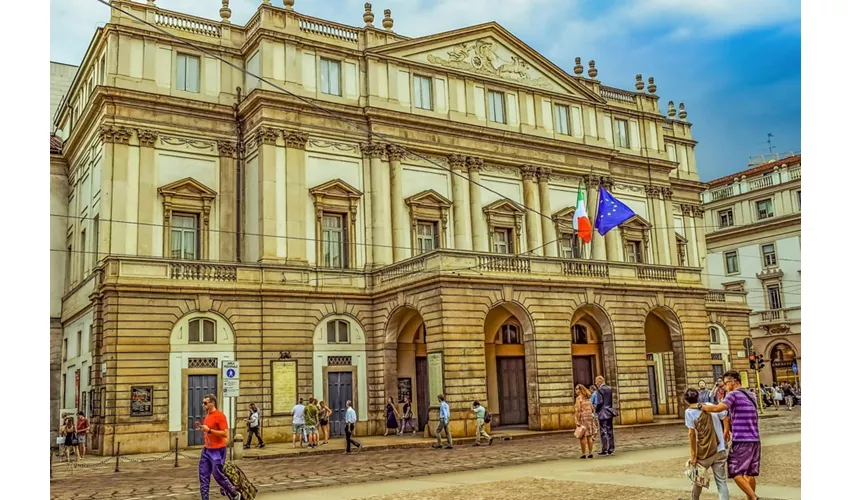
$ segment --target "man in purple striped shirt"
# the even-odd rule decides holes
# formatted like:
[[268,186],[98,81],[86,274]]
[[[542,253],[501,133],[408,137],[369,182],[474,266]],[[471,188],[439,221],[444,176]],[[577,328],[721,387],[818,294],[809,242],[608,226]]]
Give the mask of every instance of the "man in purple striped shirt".
[[[756,399],[751,393],[741,386],[740,374],[736,371],[727,371],[723,376],[725,387],[727,392],[723,401],[713,405],[709,404],[699,404],[697,408],[710,413],[714,413],[728,410],[731,421],[731,437],[732,445],[728,457],[728,474],[745,494],[748,500],[757,500],[756,491],[756,478],[759,474],[760,464],[760,440],[758,422],[758,408]],[[726,430],[724,438],[728,442],[730,437]]]

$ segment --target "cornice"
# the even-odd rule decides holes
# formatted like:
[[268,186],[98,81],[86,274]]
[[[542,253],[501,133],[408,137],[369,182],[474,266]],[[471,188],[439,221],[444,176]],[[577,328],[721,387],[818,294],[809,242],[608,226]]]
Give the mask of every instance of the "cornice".
[[706,233],[706,243],[721,243],[725,240],[747,235],[761,236],[766,231],[787,227],[791,228],[797,225],[797,230],[801,230],[801,212],[781,217],[758,222],[741,226],[735,226]]

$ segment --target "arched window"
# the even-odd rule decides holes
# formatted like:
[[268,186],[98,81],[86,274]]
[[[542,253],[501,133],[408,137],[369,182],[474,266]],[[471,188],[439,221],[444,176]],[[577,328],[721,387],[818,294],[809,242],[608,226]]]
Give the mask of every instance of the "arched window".
[[793,350],[788,344],[780,343],[773,347],[771,354],[771,361],[789,361],[795,358],[796,356]]
[[214,320],[206,318],[198,318],[189,321],[189,343],[216,343],[216,324]]
[[711,326],[710,328],[709,326],[710,340],[710,344],[720,344],[720,335],[719,331],[717,327]]
[[587,328],[582,325],[574,325],[572,328],[572,344],[588,344],[588,339]]
[[503,324],[502,327],[502,344],[520,344],[519,330],[517,326],[512,324]]
[[329,344],[336,343],[350,343],[349,326],[349,322],[342,320],[333,320],[328,323],[327,338]]

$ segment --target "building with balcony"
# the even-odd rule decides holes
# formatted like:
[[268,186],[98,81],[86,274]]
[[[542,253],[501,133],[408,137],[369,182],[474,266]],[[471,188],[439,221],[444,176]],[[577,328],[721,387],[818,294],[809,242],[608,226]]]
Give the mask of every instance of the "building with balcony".
[[[792,154],[782,158],[778,157],[740,172],[709,182],[707,190],[702,193],[706,220],[710,226],[706,235],[709,279],[712,288],[746,293],[748,303],[754,309],[749,317],[754,349],[765,357],[765,368],[759,373],[762,383],[798,381],[801,368],[801,154]],[[734,345],[734,349],[742,349],[742,345]],[[795,364],[799,373],[793,373]]]
[[[368,3],[361,28],[313,18],[295,11],[293,0],[280,7],[264,1],[244,27],[229,23],[230,9],[222,6],[220,20],[200,19],[147,4],[114,0],[111,21],[97,30],[55,121],[64,145],[56,159],[57,177],[66,176],[53,195],[66,203],[54,211],[52,245],[65,250],[61,284],[61,380],[56,389],[64,407],[79,405],[92,415],[94,448],[103,453],[161,450],[203,442],[194,428],[204,393],[222,394],[221,362],[240,361],[240,397],[220,401],[223,411],[243,413],[251,401],[263,408],[265,440],[288,440],[296,398],[314,395],[333,407],[332,433],[341,433],[344,401],[350,398],[358,412],[358,434],[383,433],[386,398],[410,397],[419,429],[433,427],[437,394],[444,393],[453,409],[452,433],[471,436],[475,428],[465,411],[475,399],[491,409],[495,426],[522,425],[541,430],[573,428],[573,387],[602,373],[614,388],[620,423],[636,423],[681,414],[678,394],[713,375],[709,324],[722,329],[726,367],[745,368],[745,358],[729,354],[750,333],[744,292],[709,290],[700,193],[688,112],[671,101],[661,115],[654,79],[636,76],[634,92],[601,85],[594,60],[565,72],[497,24],[488,23],[414,39],[397,34],[389,10],[377,26]],[[575,236],[571,219],[581,183],[588,188],[591,221],[602,184],[637,213],[629,222],[584,246]]]

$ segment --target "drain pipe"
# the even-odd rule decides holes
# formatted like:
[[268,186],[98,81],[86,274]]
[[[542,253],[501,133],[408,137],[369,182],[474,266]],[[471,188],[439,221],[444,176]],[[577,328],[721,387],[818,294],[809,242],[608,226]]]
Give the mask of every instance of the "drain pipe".
[[243,170],[243,136],[242,121],[238,109],[242,99],[242,88],[237,86],[236,102],[233,106],[234,110],[234,117],[236,125],[236,262],[243,262],[243,208],[244,193]]

